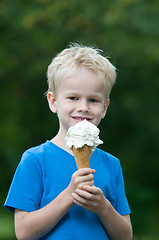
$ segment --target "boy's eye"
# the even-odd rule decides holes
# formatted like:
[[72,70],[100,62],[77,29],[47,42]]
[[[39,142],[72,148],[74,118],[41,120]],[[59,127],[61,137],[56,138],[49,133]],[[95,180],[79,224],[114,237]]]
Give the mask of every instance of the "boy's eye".
[[69,99],[73,101],[78,100],[78,98],[76,97],[69,97]]
[[97,102],[97,100],[92,98],[91,100],[90,98],[90,102],[95,103]]

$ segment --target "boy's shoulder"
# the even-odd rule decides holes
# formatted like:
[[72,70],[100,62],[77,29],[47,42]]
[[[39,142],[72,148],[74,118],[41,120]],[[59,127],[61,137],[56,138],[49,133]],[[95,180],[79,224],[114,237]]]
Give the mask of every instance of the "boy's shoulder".
[[34,153],[43,152],[48,145],[49,141],[47,139],[47,141],[38,145],[31,147],[26,150],[26,152]]
[[121,164],[119,158],[118,158],[110,153],[108,153],[108,152],[98,148],[95,150],[97,150],[97,154],[98,162],[99,164],[99,160],[101,164],[100,165],[104,168],[108,169],[116,173],[114,174],[117,175],[122,171]]
[[48,139],[46,142],[42,143],[39,145],[32,147],[31,147],[24,151],[23,155],[22,153],[22,160],[21,158],[22,163],[25,159],[31,159],[29,160],[33,159],[31,160],[35,159],[34,160],[38,158],[39,160],[41,157],[41,160],[48,150],[47,149],[49,148],[49,144],[50,146]]
[[119,162],[119,159],[115,156],[108,152],[98,148],[96,149],[98,154],[98,155],[110,161]]

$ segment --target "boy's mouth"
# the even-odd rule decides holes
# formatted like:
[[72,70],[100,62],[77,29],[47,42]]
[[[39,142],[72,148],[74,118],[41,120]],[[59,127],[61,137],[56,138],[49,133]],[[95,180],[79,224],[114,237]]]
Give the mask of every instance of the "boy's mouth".
[[79,121],[88,120],[86,121],[91,121],[91,118],[87,117],[75,116],[71,118],[75,119],[74,120]]

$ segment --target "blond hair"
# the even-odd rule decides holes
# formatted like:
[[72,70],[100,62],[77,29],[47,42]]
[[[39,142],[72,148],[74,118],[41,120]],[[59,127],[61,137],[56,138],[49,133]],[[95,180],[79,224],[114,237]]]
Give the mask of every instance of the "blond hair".
[[83,46],[75,43],[70,45],[69,48],[64,49],[62,52],[57,55],[53,59],[51,63],[48,67],[47,73],[48,83],[48,92],[50,91],[56,96],[57,91],[60,85],[61,81],[69,77],[72,77],[75,72],[78,68],[83,66],[93,70],[104,83],[105,84],[106,98],[108,98],[111,90],[115,82],[116,78],[116,69],[109,61],[106,57],[104,57],[100,54],[101,50],[91,47]]

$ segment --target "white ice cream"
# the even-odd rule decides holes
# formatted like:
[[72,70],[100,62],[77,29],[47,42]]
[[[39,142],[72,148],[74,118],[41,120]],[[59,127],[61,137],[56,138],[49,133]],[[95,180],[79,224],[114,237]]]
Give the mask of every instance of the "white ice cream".
[[73,146],[76,148],[82,148],[85,144],[92,147],[92,150],[93,152],[98,145],[103,143],[103,141],[99,139],[99,134],[100,130],[93,124],[87,121],[88,120],[84,120],[82,121],[77,123],[76,125],[69,128],[65,138],[65,141],[67,149],[72,149],[72,145]]

